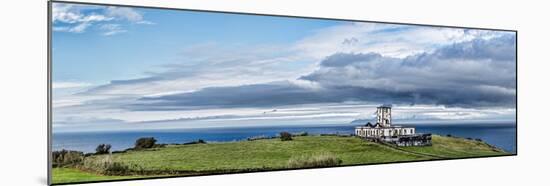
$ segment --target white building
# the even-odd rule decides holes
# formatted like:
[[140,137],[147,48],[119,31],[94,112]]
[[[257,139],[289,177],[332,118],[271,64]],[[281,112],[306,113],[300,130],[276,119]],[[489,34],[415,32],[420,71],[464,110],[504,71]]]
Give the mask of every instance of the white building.
[[415,134],[415,128],[411,127],[392,126],[391,121],[391,106],[379,106],[376,111],[377,117],[377,123],[373,125],[370,122],[363,126],[357,126],[355,129],[355,135],[362,137],[377,137],[394,136],[411,135]]
[[376,110],[377,116],[377,123],[381,125],[383,127],[391,127],[391,107],[389,106],[379,106],[381,107],[377,107],[377,112]]
[[399,146],[418,146],[431,145],[431,134],[415,134],[415,127],[408,127],[396,126],[392,125],[391,120],[391,106],[379,106],[376,111],[377,117],[376,119],[377,123],[373,125],[370,122],[365,125],[361,126],[357,126],[355,129],[355,135],[363,138],[377,141],[381,141],[393,143]]

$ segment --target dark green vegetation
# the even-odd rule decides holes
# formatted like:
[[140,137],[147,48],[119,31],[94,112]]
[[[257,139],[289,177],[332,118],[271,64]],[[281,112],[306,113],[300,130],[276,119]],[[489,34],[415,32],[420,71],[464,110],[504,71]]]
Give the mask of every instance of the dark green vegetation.
[[155,146],[157,140],[152,137],[146,137],[144,138],[139,138],[135,143],[135,149],[142,149],[151,148]]
[[101,144],[97,146],[96,149],[96,154],[108,154],[110,152],[111,146],[110,144]]
[[291,134],[287,132],[282,132],[281,131],[280,136],[281,141],[291,141],[292,139],[292,134]]
[[434,135],[432,140],[433,146],[423,147],[398,147],[364,141],[356,137],[330,136],[293,136],[291,141],[283,141],[279,138],[220,143],[198,143],[183,145],[171,145],[135,150],[130,150],[120,153],[86,156],[78,166],[65,166],[71,168],[54,168],[53,181],[57,183],[78,182],[162,176],[210,174],[222,173],[243,172],[314,167],[327,167],[343,165],[374,164],[381,163],[441,159],[447,159],[504,155],[509,154],[480,141],[451,137],[445,137]]
[[63,150],[59,151],[56,151],[52,152],[52,166],[55,167],[67,167],[76,166],[80,164],[84,159],[84,153],[78,151],[74,151]]

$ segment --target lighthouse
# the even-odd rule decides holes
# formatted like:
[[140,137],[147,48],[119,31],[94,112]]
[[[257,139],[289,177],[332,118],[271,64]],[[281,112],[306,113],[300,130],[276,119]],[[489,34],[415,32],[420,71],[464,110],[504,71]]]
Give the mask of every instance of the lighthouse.
[[369,141],[375,141],[388,143],[397,145],[398,146],[427,146],[431,145],[431,134],[421,134],[415,133],[415,127],[404,127],[397,125],[392,125],[391,109],[391,105],[383,105],[376,108],[376,124],[373,125],[369,122],[362,126],[357,126],[355,129],[355,135]]
[[391,127],[391,106],[385,105],[383,105],[378,107],[376,112],[377,116],[377,123],[381,125],[383,127]]

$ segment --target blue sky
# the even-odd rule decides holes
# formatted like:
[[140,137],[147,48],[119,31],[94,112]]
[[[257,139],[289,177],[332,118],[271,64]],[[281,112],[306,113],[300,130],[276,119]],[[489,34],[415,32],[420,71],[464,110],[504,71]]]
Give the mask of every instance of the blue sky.
[[[143,71],[160,64],[177,62],[181,50],[186,47],[206,43],[222,43],[230,45],[237,45],[288,44],[309,34],[314,30],[325,27],[340,24],[339,22],[319,20],[314,21],[281,17],[255,16],[185,11],[165,10],[135,8],[131,10],[143,16],[140,20],[133,21],[122,18],[116,18],[109,21],[91,22],[89,27],[81,32],[57,31],[53,34],[53,42],[55,66],[54,80],[67,80],[84,81],[96,83],[106,83],[110,80],[141,76]],[[98,6],[82,6],[86,7],[94,7],[94,9],[82,11],[82,15],[100,15],[106,11],[104,7]],[[117,25],[122,32],[106,35],[111,30],[101,30],[106,25]],[[54,21],[54,29],[65,26],[77,26],[80,24],[68,24],[61,21]],[[148,24],[140,24],[139,21],[146,21]]]
[[53,3],[53,99],[54,131],[115,130],[173,128],[194,128],[228,126],[304,124],[348,124],[354,120],[371,118],[376,105],[393,103],[396,121],[402,122],[459,123],[478,122],[515,121],[515,46],[515,34],[510,32],[340,21],[184,11]]

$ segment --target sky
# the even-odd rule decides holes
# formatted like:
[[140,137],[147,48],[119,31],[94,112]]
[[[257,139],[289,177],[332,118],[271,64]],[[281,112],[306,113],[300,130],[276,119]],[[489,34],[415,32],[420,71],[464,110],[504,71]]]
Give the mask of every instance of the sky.
[[174,10],[53,3],[52,16],[53,132],[131,130],[251,126],[349,124],[355,121],[373,120],[376,107],[382,104],[392,104],[394,123],[484,123],[515,122],[516,94],[516,36],[514,32],[422,26],[233,14]]

